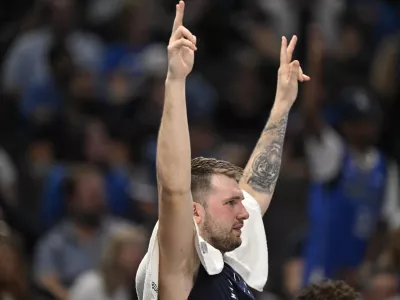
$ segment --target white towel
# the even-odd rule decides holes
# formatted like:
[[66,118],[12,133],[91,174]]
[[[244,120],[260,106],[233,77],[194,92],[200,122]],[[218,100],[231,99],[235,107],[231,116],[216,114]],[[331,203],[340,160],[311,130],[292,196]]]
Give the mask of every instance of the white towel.
[[[219,274],[222,270],[225,262],[231,266],[234,270],[240,274],[249,286],[258,291],[262,291],[268,277],[268,253],[266,237],[260,208],[256,200],[247,192],[243,191],[244,195],[243,203],[249,214],[249,219],[244,221],[244,226],[242,229],[242,243],[240,247],[224,255],[219,251],[202,239],[196,226],[197,235],[195,241],[195,246],[201,262],[208,274],[211,275]],[[158,222],[153,231],[150,241],[148,250],[139,267],[136,277],[136,288],[139,300],[158,300],[158,278],[159,256],[159,248],[157,235],[158,231]]]

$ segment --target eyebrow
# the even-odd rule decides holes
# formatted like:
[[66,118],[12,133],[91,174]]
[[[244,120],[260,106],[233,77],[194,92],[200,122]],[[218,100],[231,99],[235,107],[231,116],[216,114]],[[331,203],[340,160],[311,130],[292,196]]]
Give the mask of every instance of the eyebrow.
[[237,196],[235,197],[231,197],[225,200],[227,201],[236,200],[240,200],[240,201],[244,200],[244,196],[240,197],[241,196]]

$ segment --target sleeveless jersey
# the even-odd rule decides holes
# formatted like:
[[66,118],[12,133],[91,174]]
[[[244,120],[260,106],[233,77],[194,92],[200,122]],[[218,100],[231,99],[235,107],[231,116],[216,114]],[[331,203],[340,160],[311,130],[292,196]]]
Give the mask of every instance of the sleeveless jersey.
[[336,179],[331,182],[323,183],[314,182],[311,187],[309,208],[310,220],[310,226],[309,235],[305,247],[305,271],[304,284],[324,278],[334,278],[343,269],[357,267],[363,260],[370,239],[375,229],[380,216],[386,182],[387,166],[386,160],[381,153],[374,167],[368,170],[362,170],[348,153],[343,158],[343,167]]
[[221,273],[214,275],[209,275],[204,268],[202,264],[200,264],[198,275],[192,290],[187,300],[229,300],[233,299],[246,300],[253,300],[255,299],[250,289],[240,275],[231,267],[225,263]]

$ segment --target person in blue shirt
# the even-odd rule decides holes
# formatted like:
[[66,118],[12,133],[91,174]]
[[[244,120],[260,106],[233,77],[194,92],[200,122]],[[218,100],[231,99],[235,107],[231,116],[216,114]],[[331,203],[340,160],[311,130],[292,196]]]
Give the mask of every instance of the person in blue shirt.
[[[302,107],[306,123],[305,127],[308,134],[305,143],[305,147],[311,179],[309,199],[309,229],[304,248],[304,274],[303,283],[317,282],[325,278],[334,278],[345,279],[353,282],[360,267],[370,265],[375,258],[377,244],[375,238],[382,220],[392,228],[398,227],[399,220],[397,164],[391,162],[375,145],[379,136],[379,132],[382,116],[380,105],[370,92],[365,88],[348,86],[343,88],[336,99],[337,120],[335,126],[331,126],[323,120],[322,111],[318,105],[321,88],[322,60],[321,49],[317,50],[310,57],[310,72],[314,79],[304,90]],[[314,41],[313,45],[318,47],[318,43]]]
[[[144,222],[144,217],[138,203],[134,201],[134,196],[135,184],[131,178],[129,172],[121,166],[113,164],[110,160],[111,155],[110,150],[111,138],[104,124],[101,121],[95,120],[88,123],[85,129],[83,150],[85,162],[96,166],[101,170],[105,180],[106,198],[107,207],[111,214],[140,223]],[[65,200],[62,191],[64,183],[69,176],[71,165],[61,163],[57,163],[51,169],[45,181],[39,212],[40,219],[43,230],[48,229],[54,225],[65,215],[66,211]]]
[[47,54],[47,67],[51,75],[48,78],[36,81],[23,92],[20,107],[20,112],[23,119],[28,125],[27,130],[32,126],[36,128],[50,127],[61,116],[69,86],[74,74],[74,65],[64,39],[54,41]]

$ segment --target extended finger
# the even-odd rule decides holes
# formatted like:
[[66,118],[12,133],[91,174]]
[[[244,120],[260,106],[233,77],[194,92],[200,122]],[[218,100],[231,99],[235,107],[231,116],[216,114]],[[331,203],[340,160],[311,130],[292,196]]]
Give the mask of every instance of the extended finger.
[[173,34],[171,37],[170,41],[172,42],[178,40],[183,37],[184,38],[188,39],[190,41],[194,44],[196,44],[196,39],[194,35],[186,28],[184,26],[180,26]]
[[174,33],[179,27],[183,25],[183,21],[185,4],[184,1],[181,0],[176,6],[176,15],[174,20],[172,32]]
[[303,72],[301,66],[299,68],[298,79],[301,83],[303,80]]
[[305,81],[309,81],[310,79],[310,77],[309,76],[304,74],[303,71],[301,67],[299,67],[298,81],[299,80],[301,82]]
[[297,36],[295,35],[294,34],[288,46],[287,51],[287,62],[290,63],[292,59],[293,53],[294,52],[297,41]]
[[189,48],[195,51],[197,48],[194,43],[193,44],[190,40],[183,38],[180,39],[175,41],[169,44],[168,49],[170,51],[176,49],[178,49],[184,46]]
[[287,58],[287,39],[283,35],[281,44],[280,61],[280,65],[282,66],[290,64]]

